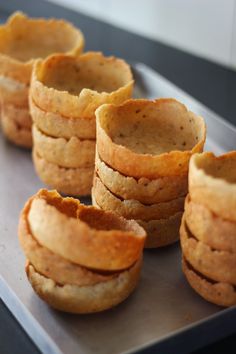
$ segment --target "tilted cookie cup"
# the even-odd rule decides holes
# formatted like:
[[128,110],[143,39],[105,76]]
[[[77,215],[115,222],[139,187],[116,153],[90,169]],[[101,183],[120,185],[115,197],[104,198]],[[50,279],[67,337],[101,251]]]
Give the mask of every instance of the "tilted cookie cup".
[[99,283],[94,285],[80,286],[67,284],[62,286],[51,279],[45,277],[36,271],[31,264],[27,263],[26,268],[26,272],[28,279],[36,293],[47,303],[54,308],[61,311],[80,314],[99,312],[109,309],[117,305],[126,299],[134,290],[137,285],[140,275],[142,259],[138,259],[130,268],[119,273],[118,276],[108,281]]
[[120,274],[115,272],[105,274],[101,274],[90,270],[75,263],[71,262],[51,251],[38,243],[30,229],[28,219],[28,215],[34,196],[28,200],[21,213],[19,222],[18,231],[19,240],[26,257],[33,266],[39,273],[61,285],[67,284],[81,286],[93,285],[102,282],[108,281],[118,276]]
[[181,197],[167,202],[158,203],[150,205],[145,205],[135,200],[124,200],[119,198],[115,195],[110,192],[103,184],[99,178],[95,174],[94,178],[92,192],[98,205],[104,210],[112,211],[128,219],[139,219],[145,221],[149,221],[155,219],[160,219],[167,218],[180,211],[183,211],[184,207],[184,202],[185,198]]
[[74,168],[70,168],[62,167],[56,164],[54,164],[41,157],[34,147],[33,149],[32,156],[35,170],[40,179],[48,186],[55,189],[64,194],[72,196],[87,196],[91,194],[91,190],[92,186],[94,171],[94,166],[86,167]]
[[230,283],[236,285],[236,254],[225,251],[223,251],[212,249],[206,244],[202,242],[197,240],[191,233],[188,229],[185,222],[185,217],[183,216],[182,222],[180,230],[180,241],[183,254],[187,261],[198,271],[211,279],[215,281],[222,282]]
[[233,306],[236,304],[236,291],[234,286],[230,284],[221,282],[215,282],[207,278],[203,275],[197,271],[183,258],[182,261],[182,268],[185,275],[191,287],[200,295],[206,300],[215,304],[226,307]]
[[53,53],[65,52],[71,54],[79,54],[83,50],[84,42],[83,35],[80,30],[64,20],[35,18],[29,18],[24,14],[20,12],[17,12],[10,16],[5,25],[0,27],[0,75],[8,77],[25,84],[29,85],[31,76],[32,68],[35,59],[39,58],[43,58]]
[[188,173],[188,165],[190,156],[194,153],[202,151],[204,145],[206,134],[206,129],[204,119],[187,110],[185,106],[173,99],[167,99],[147,100],[141,99],[139,100],[130,100],[118,106],[109,104],[101,106],[96,110],[97,138],[97,150],[102,160],[114,169],[127,176],[138,178],[144,177],[150,179],[155,179],[161,177],[180,175]]
[[192,200],[197,203],[202,204],[221,217],[228,220],[236,222],[236,151],[232,151],[217,157],[212,152],[205,152],[201,154],[197,154],[192,157],[190,161],[189,172],[189,193]]
[[188,188],[188,178],[187,174],[166,177],[162,177],[152,180],[145,178],[140,178],[136,179],[132,177],[125,176],[117,171],[114,170],[102,161],[97,152],[96,154],[95,165],[95,170],[104,185],[113,193],[123,199],[133,199],[145,204],[152,204],[169,201],[186,195]]
[[35,196],[32,202],[28,217],[30,228],[34,236],[41,245],[70,261],[89,268],[99,270],[109,270],[116,271],[126,269],[139,259],[142,253],[146,235],[145,231],[133,220],[129,221],[110,212],[106,212],[93,207],[88,207],[80,204],[78,200],[71,198],[62,198],[56,191],[49,192],[45,190],[40,190]]
[[[21,214],[18,228],[19,238],[22,247],[28,260],[26,267],[26,272],[29,280],[33,288],[39,296],[51,306],[59,310],[72,313],[89,313],[101,311],[108,309],[118,304],[126,299],[135,288],[139,279],[142,261],[142,256],[138,259],[127,269],[120,272],[100,272],[91,270],[69,261],[39,244],[32,233],[28,220],[28,217],[34,197],[32,197],[27,202]],[[80,206],[79,202],[69,198],[62,199],[58,194],[51,192],[51,196],[54,200],[61,212],[71,213],[75,213],[78,206]],[[50,192],[41,191],[41,196],[46,196]]]
[[185,202],[185,221],[189,229],[194,236],[199,240],[213,248],[217,250],[227,251],[232,253],[236,253],[236,223],[234,222],[228,221],[215,214],[202,204],[196,203],[191,200],[190,195],[187,195]]
[[62,116],[62,115],[50,112],[47,112],[38,107],[33,100],[32,97],[29,97],[29,103],[32,119],[35,124],[41,131],[50,136],[55,137],[69,139],[73,136],[82,139],[96,139],[96,127],[95,120],[93,119],[82,118],[76,119]]
[[95,140],[82,140],[78,138],[73,136],[69,139],[61,138],[56,138],[46,135],[39,130],[34,123],[32,130],[34,145],[34,147],[42,158],[46,159],[47,161],[58,165],[62,167],[74,168],[85,167],[89,167],[94,166],[95,152]]
[[66,117],[75,118],[80,118],[95,119],[95,111],[101,104],[108,103],[118,104],[131,97],[133,86],[133,80],[131,71],[129,66],[124,60],[113,57],[106,57],[98,52],[89,52],[77,57],[66,55],[53,55],[43,61],[38,61],[35,63],[32,75],[30,94],[37,106],[48,112],[52,112]]

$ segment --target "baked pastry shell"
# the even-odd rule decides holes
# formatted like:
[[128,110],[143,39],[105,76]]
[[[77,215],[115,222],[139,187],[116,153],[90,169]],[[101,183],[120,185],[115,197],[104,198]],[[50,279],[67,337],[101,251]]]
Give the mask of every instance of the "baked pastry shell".
[[9,105],[3,104],[2,104],[1,108],[2,112],[2,116],[3,114],[6,118],[7,119],[16,123],[19,127],[20,128],[31,130],[32,123],[30,114],[27,108],[24,108],[8,104]]
[[191,287],[200,295],[206,300],[220,306],[228,307],[236,305],[236,294],[235,287],[230,284],[226,283],[218,282],[213,282],[206,278],[198,272],[197,272],[188,264],[184,258],[182,260],[182,268],[185,275]]
[[44,133],[50,136],[55,137],[59,137],[69,139],[74,135],[80,139],[96,139],[96,125],[94,119],[82,118],[72,118],[64,116],[54,113],[45,111],[36,105],[32,98],[33,97],[29,97],[30,110],[33,121],[38,128]]
[[188,174],[181,175],[162,177],[152,180],[144,177],[142,178],[137,178],[126,176],[108,166],[99,156],[96,152],[95,169],[97,174],[104,185],[114,194],[123,199],[133,199],[145,204],[152,204],[170,201],[172,200],[186,195],[188,188]]
[[22,108],[27,109],[28,107],[28,100],[29,88],[27,84],[19,82],[19,81],[3,75],[1,75],[1,68],[0,70],[0,96],[2,104],[7,105],[12,105],[17,107],[18,108]]
[[34,146],[40,156],[47,161],[62,167],[73,168],[81,168],[94,166],[95,152],[95,140],[82,140],[78,138],[73,136],[69,139],[61,138],[57,138],[46,135],[38,129],[34,123],[32,130]]
[[[173,99],[159,99],[151,101],[142,99],[138,100],[131,99],[119,106],[110,104],[99,107],[96,111],[97,141],[97,148],[99,155],[103,161],[114,169],[127,176],[138,178],[142,178],[155,179],[161,177],[180,175],[185,175],[188,171],[189,160],[192,154],[202,151],[206,136],[206,129],[204,119],[187,110],[185,106]],[[167,145],[169,152],[158,153],[150,152],[160,148],[158,134],[162,138],[164,145]],[[150,135],[153,139],[151,144]],[[137,132],[134,138],[135,129]],[[146,142],[143,140],[147,136]],[[187,150],[185,146],[189,147]]]
[[18,228],[19,241],[27,259],[39,273],[61,285],[69,284],[73,285],[82,286],[92,285],[110,280],[118,276],[120,274],[116,272],[106,272],[102,273],[96,272],[69,261],[39,244],[32,233],[29,226],[28,219],[28,215],[33,199],[33,197],[28,200],[21,213]]
[[217,157],[212,152],[205,152],[201,154],[197,154],[192,157],[190,161],[189,178],[189,193],[193,201],[203,205],[219,216],[230,221],[236,222],[236,151],[232,151]]
[[71,198],[62,198],[59,194],[54,191],[50,192],[45,190],[41,190],[34,196],[28,216],[29,226],[34,236],[39,243],[53,252],[70,261],[91,269],[110,271],[116,271],[126,269],[141,257],[146,235],[145,231],[133,220],[127,220],[113,213],[80,204],[78,200]]
[[28,148],[32,148],[32,137],[31,128],[25,127],[29,124],[29,119],[27,110],[21,109],[3,105],[1,112],[1,124],[2,130],[7,139],[16,145],[21,147]]
[[52,188],[56,189],[60,192],[67,195],[74,196],[87,196],[91,194],[91,190],[92,186],[94,171],[94,166],[86,167],[74,168],[70,168],[62,167],[56,164],[54,164],[41,157],[34,147],[32,154],[35,170],[41,181]]
[[[88,52],[77,57],[73,56],[59,54],[53,55],[42,61],[39,60],[35,63],[32,75],[30,94],[36,105],[45,111],[59,114],[65,117],[95,119],[95,110],[101,105],[105,103],[111,103],[118,104],[131,97],[133,86],[133,80],[131,71],[129,66],[124,60],[113,57],[105,57],[99,52]],[[107,86],[107,91],[100,89],[101,81]],[[68,91],[72,84],[79,86],[72,92]],[[62,82],[61,76],[66,77],[66,87]],[[93,84],[90,83],[92,77]],[[59,90],[58,86],[62,87]]]
[[183,212],[178,212],[171,216],[166,219],[152,220],[148,221],[136,220],[139,224],[139,225],[143,227],[147,234],[147,236],[145,244],[145,248],[152,248],[163,247],[174,243],[179,240],[179,231]]
[[111,193],[101,181],[95,174],[93,182],[93,187],[92,192],[99,206],[104,210],[109,210],[115,212],[120,215],[128,219],[139,219],[145,221],[149,221],[155,219],[165,219],[178,212],[183,211],[184,207],[184,197],[180,197],[170,201],[148,205],[145,205],[140,202],[136,200],[124,200],[119,198],[115,195]]
[[26,266],[26,272],[28,279],[36,293],[49,305],[54,308],[61,311],[80,314],[99,312],[109,309],[117,305],[126,299],[133,291],[137,285],[140,276],[141,264],[141,258],[130,268],[122,272],[116,277],[108,281],[88,286],[79,286],[67,284],[63,286],[59,285],[51,279],[45,277],[37,272],[31,264],[27,263]]
[[48,56],[49,54],[57,52],[66,52],[72,54],[79,54],[83,50],[84,42],[84,38],[82,32],[69,23],[63,20],[53,19],[47,19],[39,18],[35,19],[27,17],[23,12],[16,12],[12,15],[11,15],[5,25],[1,26],[0,31],[0,74],[9,77],[29,86],[33,64],[35,59]]
[[191,199],[189,194],[185,201],[185,221],[188,227],[191,232],[198,240],[203,242],[210,246],[211,248],[224,251],[236,253],[236,223],[226,220],[210,211],[210,210],[202,204],[195,203]]
[[[141,227],[146,231],[147,235],[145,243],[144,248],[152,248],[163,247],[174,243],[179,240],[179,231],[183,212],[178,212],[166,219],[152,220],[146,221],[140,220],[136,220]],[[91,195],[92,200],[92,204],[98,208],[101,208],[96,201],[93,191]]]
[[212,249],[206,244],[194,238],[194,235],[191,235],[189,231],[186,227],[185,221],[185,217],[183,216],[182,222],[180,230],[180,241],[183,254],[186,259],[193,267],[195,269],[207,277],[218,282],[222,282],[229,283],[236,285],[236,254],[234,253]]

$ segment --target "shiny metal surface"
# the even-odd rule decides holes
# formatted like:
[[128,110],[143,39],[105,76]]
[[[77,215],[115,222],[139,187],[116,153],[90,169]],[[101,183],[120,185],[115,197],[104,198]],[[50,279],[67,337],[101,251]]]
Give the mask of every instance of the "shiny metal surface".
[[[135,293],[125,302],[112,310],[100,314],[77,316],[62,314],[51,309],[36,296],[27,281],[24,271],[24,257],[20,249],[17,238],[17,226],[19,213],[25,201],[42,186],[34,172],[30,153],[12,146],[0,134],[0,295],[10,309],[44,354],[57,353],[64,353],[69,354],[80,353],[113,354],[127,352],[131,353],[154,343],[160,344],[173,338],[182,337],[182,354],[189,349],[184,340],[184,335],[192,333],[197,328],[202,328],[207,324],[213,324],[214,330],[211,335],[220,335],[217,324],[225,320],[225,326],[221,330],[221,335],[230,333],[233,329],[231,323],[227,322],[229,317],[236,319],[236,309],[223,310],[201,299],[188,285],[181,271],[180,260],[180,250],[178,244],[163,249],[145,251],[144,264],[141,281]],[[134,71],[137,80],[136,89],[136,96],[143,96],[151,98],[162,97],[175,97],[185,103],[193,111],[202,115],[206,120],[208,128],[208,136],[206,149],[219,153],[236,148],[236,130],[203,106],[159,75],[142,64],[135,64]],[[197,347],[197,342],[206,342],[210,340],[210,333],[208,337],[196,338],[192,340],[191,348]]]

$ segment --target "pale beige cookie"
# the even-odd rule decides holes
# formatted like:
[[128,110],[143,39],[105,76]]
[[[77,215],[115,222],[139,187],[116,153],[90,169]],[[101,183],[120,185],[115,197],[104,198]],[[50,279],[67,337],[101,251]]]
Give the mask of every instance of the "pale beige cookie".
[[34,146],[40,156],[47,161],[62,167],[73,168],[78,168],[93,167],[95,158],[95,140],[82,140],[78,138],[73,136],[69,139],[61,138],[56,138],[46,135],[39,130],[34,123],[32,130]]
[[30,114],[27,107],[23,108],[20,108],[13,105],[7,105],[3,104],[2,107],[2,114],[9,120],[13,121],[17,125],[25,129],[31,130],[32,124],[32,122]]
[[202,204],[208,208],[213,212],[222,218],[236,222],[236,151],[232,151],[217,157],[212,152],[206,152],[201,154],[197,154],[192,157],[190,161],[189,180],[189,193],[192,200],[197,203]]
[[31,129],[26,128],[17,123],[17,122],[6,115],[4,109],[2,109],[1,116],[1,122],[2,130],[4,134],[7,138],[9,140],[13,143],[19,146],[27,148],[31,148],[32,146],[32,136]]
[[206,278],[198,272],[194,270],[194,269],[183,257],[182,262],[182,268],[185,275],[191,287],[200,295],[206,300],[215,304],[226,307],[232,306],[236,305],[236,291],[234,286],[230,284],[221,282],[215,282],[211,280]]
[[103,184],[113,193],[123,199],[133,199],[145,204],[151,204],[169,201],[186,195],[188,188],[188,178],[187,174],[183,175],[170,176],[166,177],[161,177],[157,179],[151,180],[147,178],[142,178],[136,179],[132,177],[125,176],[117,171],[114,170],[99,158],[98,153],[96,153],[95,169]]
[[190,230],[198,240],[209,245],[212,248],[219,250],[225,251],[232,252],[236,253],[236,223],[228,221],[215,214],[202,204],[196,203],[192,201],[189,195],[188,195],[185,201],[185,220],[187,225]]
[[30,108],[32,119],[37,127],[43,132],[48,135],[54,137],[60,137],[64,138],[69,139],[73,136],[83,139],[96,139],[96,126],[95,119],[83,118],[79,117],[75,118],[66,117],[61,115],[50,112],[46,112],[36,105],[32,98],[30,96],[29,100]]
[[189,161],[192,154],[202,151],[206,136],[206,129],[204,119],[187,110],[184,105],[173,99],[143,100],[145,99],[136,100],[132,99],[120,105],[115,105],[109,104],[99,107],[96,112],[97,136],[97,150],[102,160],[114,169],[127,176],[138,178],[156,179],[162,177],[187,174]]
[[128,268],[141,257],[146,235],[145,231],[133,220],[127,220],[113,213],[104,211],[90,206],[86,206],[80,203],[77,199],[69,198],[63,198],[55,191],[40,190],[33,198],[28,215],[28,220],[31,232],[40,244],[53,252],[70,261],[75,263],[92,269],[110,271],[116,271]]
[[60,192],[69,195],[77,196],[81,196],[90,195],[91,191],[94,171],[94,167],[76,168],[65,168],[49,162],[44,159],[39,155],[35,149],[33,149],[33,160],[36,172],[42,181],[47,185],[58,190]]
[[113,57],[105,57],[99,52],[88,52],[79,56],[59,55],[53,55],[42,61],[37,61],[32,74],[30,94],[36,105],[46,111],[73,118],[95,118],[95,110],[101,105],[105,103],[111,103],[118,104],[131,97],[133,86],[133,77],[129,66],[124,60]]
[[30,283],[37,294],[47,303],[54,308],[63,311],[71,313],[92,313],[106,310],[117,305],[126,299],[133,291],[137,285],[140,276],[141,264],[141,260],[139,260],[130,268],[122,272],[116,277],[108,281],[99,283],[94,285],[82,286],[68,284],[63,286],[50,279],[45,277],[37,272],[32,265],[28,263],[26,266],[26,273]]
[[118,276],[118,272],[107,272],[107,274],[103,274],[90,270],[75,263],[73,263],[60,256],[39,244],[31,232],[28,221],[28,215],[33,198],[31,198],[26,204],[21,213],[18,229],[19,240],[26,257],[38,272],[47,277],[62,285],[68,284],[81,286],[88,285],[92,285],[110,280]]
[[203,274],[207,277],[219,282],[223,282],[230,283],[236,285],[236,253],[232,253],[225,251],[221,251],[212,249],[206,244],[194,238],[194,237],[187,228],[185,221],[185,217],[183,217],[181,226],[180,231],[180,240],[183,254],[186,259],[195,269]]
[[95,198],[98,205],[104,210],[108,210],[113,211],[122,216],[128,219],[139,219],[145,221],[160,219],[164,219],[178,212],[183,211],[184,205],[184,197],[180,197],[169,202],[165,202],[149,205],[145,205],[135,200],[124,200],[119,198],[115,195],[110,192],[97,176],[94,176],[93,189],[93,194]]

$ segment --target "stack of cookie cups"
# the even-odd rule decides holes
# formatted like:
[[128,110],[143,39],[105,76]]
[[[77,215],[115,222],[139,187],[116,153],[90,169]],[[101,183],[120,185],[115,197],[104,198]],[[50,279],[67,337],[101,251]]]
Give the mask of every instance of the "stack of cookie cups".
[[134,219],[148,232],[145,247],[150,248],[160,247],[173,243],[179,239],[179,230],[188,184],[188,166],[190,157],[193,153],[202,151],[206,134],[204,122],[202,118],[187,110],[185,106],[173,99],[159,99],[154,101],[146,100],[130,100],[119,106],[111,105],[104,105],[96,111],[97,123],[97,149],[94,182],[92,193],[93,204],[104,210],[110,210],[129,219]]
[[84,40],[82,33],[70,24],[61,20],[30,19],[24,14],[17,12],[10,17],[5,25],[0,27],[0,86],[1,120],[3,133],[9,140],[17,145],[28,148],[32,148],[32,140],[31,127],[32,123],[29,111],[28,102],[28,95],[32,69],[35,59],[47,57],[50,53],[65,52],[73,54],[78,54],[83,50]]
[[55,55],[36,63],[33,70],[30,92],[30,109],[33,121],[33,139],[34,143],[33,158],[36,171],[38,175],[44,183],[65,194],[76,196],[90,195],[94,170],[96,131],[95,110],[103,103],[113,103],[118,104],[131,97],[133,85],[132,74],[129,65],[122,60],[112,57],[106,57],[96,52],[90,52],[77,57],[66,55]]
[[211,153],[207,152],[202,154],[197,154],[192,157],[190,162],[189,179],[189,194],[186,199],[184,213],[180,233],[181,244],[183,255],[182,262],[185,275],[192,288],[204,298],[213,303],[223,306],[232,306],[236,304],[236,221],[236,152],[230,152],[218,157]]
[[40,190],[37,194],[28,200],[20,216],[19,229],[19,240],[27,258],[26,271],[29,280],[36,293],[51,306],[62,311],[74,313],[88,313],[106,310],[118,304],[127,298],[137,285],[140,274],[142,259],[142,253],[146,235],[144,230],[134,221],[128,221],[110,212],[105,212],[90,206],[85,206],[75,199],[71,198],[63,198],[55,191]]

